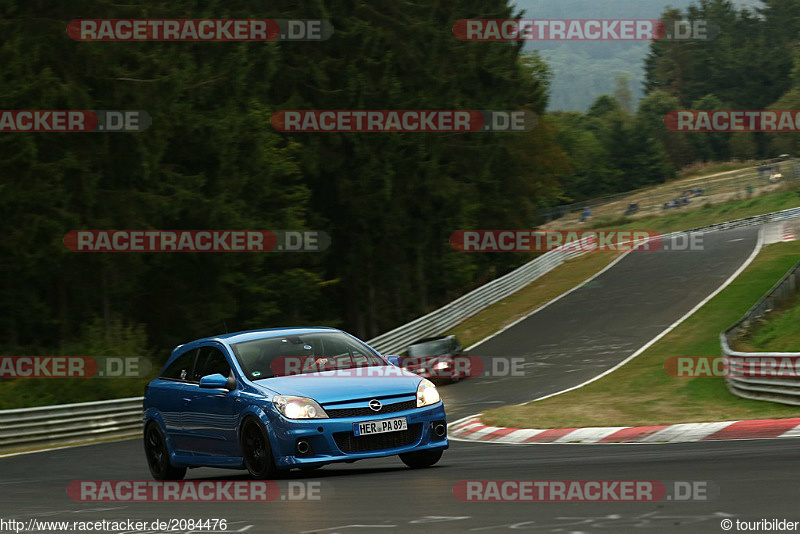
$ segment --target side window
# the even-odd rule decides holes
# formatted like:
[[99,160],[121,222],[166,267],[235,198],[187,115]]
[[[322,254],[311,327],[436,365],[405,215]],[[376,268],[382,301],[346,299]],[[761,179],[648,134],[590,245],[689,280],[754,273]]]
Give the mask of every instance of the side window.
[[187,381],[191,379],[195,359],[198,349],[191,350],[180,356],[168,366],[166,370],[162,373],[161,378]]
[[201,347],[199,351],[193,379],[194,382],[199,382],[202,377],[213,374],[220,374],[228,378],[230,372],[230,367],[223,353],[218,348],[212,347]]

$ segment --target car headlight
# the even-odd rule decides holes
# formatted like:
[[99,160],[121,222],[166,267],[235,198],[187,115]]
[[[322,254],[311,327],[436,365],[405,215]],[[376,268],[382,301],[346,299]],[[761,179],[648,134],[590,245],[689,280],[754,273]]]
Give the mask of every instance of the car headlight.
[[432,367],[436,370],[441,370],[446,369],[450,367],[450,362],[448,361],[439,361]]
[[288,419],[310,419],[329,418],[320,405],[312,399],[302,397],[277,395],[272,400],[277,410]]
[[426,379],[420,382],[417,389],[417,408],[434,404],[440,401],[440,396],[434,384]]

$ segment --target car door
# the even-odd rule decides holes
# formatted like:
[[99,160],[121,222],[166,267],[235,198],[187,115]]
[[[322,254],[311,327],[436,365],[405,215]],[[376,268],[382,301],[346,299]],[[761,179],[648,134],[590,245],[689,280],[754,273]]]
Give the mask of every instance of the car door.
[[210,345],[199,348],[194,370],[188,404],[183,416],[183,427],[190,440],[194,454],[220,456],[234,456],[238,449],[236,429],[236,414],[235,407],[238,396],[226,389],[212,389],[200,388],[199,383],[203,376],[218,374],[228,377],[232,373],[230,363],[222,346]]
[[164,424],[165,430],[174,451],[180,453],[186,453],[191,450],[191,446],[183,426],[183,414],[191,394],[194,390],[191,380],[198,349],[192,349],[179,356],[163,371],[161,375],[148,386],[147,397],[147,408],[153,408],[158,411]]

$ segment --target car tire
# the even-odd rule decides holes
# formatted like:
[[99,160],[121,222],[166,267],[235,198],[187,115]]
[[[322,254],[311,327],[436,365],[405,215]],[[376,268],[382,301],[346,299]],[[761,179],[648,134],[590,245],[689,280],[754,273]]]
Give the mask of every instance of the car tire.
[[146,427],[144,433],[144,447],[149,469],[152,475],[155,480],[180,480],[184,478],[187,470],[186,467],[176,467],[171,464],[169,457],[169,452],[165,438],[157,423],[151,421]]
[[276,469],[271,449],[269,438],[262,424],[254,418],[250,418],[245,421],[242,427],[241,434],[241,445],[244,464],[251,476],[256,479],[266,479],[273,478],[276,474]]
[[403,454],[399,455],[400,459],[409,467],[413,469],[426,468],[432,466],[438,462],[443,454],[443,450],[438,450],[434,451],[422,451]]

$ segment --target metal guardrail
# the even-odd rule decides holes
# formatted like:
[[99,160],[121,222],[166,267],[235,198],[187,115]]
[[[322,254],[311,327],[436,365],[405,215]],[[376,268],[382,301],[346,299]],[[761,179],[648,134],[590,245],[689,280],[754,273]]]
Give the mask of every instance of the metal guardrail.
[[[0,411],[0,450],[18,449],[84,442],[98,439],[134,436],[141,433],[142,413],[142,396],[122,399]],[[443,333],[468,318],[514,293],[568,260],[585,252],[573,245],[552,250],[509,273],[470,292],[439,309],[368,341],[368,343],[382,353],[398,352],[417,339]],[[800,217],[800,207],[788,210],[756,216],[674,233],[670,235],[699,231],[707,232],[756,225]]]
[[800,361],[800,353],[759,352],[755,353],[734,351],[730,346],[733,340],[748,332],[754,323],[795,295],[800,284],[800,263],[798,263],[735,324],[720,334],[720,341],[728,373],[726,380],[727,387],[732,394],[747,399],[760,400],[792,405],[800,405],[800,377],[792,376],[774,376],[779,369],[777,362],[783,359],[790,359],[794,362]]
[[121,399],[0,411],[0,450],[28,448],[35,448],[57,444],[66,444],[91,441],[100,438],[112,438],[136,435],[141,432],[142,418],[142,396]]

